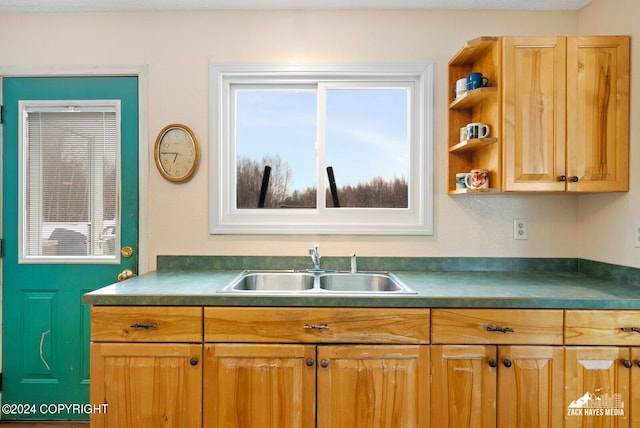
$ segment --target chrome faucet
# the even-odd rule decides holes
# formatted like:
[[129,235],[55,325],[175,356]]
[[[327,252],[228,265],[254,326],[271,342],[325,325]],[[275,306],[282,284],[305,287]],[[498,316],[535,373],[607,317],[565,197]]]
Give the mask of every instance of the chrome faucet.
[[318,251],[319,245],[315,244],[313,247],[308,250],[312,260],[313,264],[313,270],[320,270],[321,268],[321,257]]
[[356,274],[357,272],[357,260],[356,255],[357,254],[353,253],[351,255],[351,260],[350,273],[352,274]]

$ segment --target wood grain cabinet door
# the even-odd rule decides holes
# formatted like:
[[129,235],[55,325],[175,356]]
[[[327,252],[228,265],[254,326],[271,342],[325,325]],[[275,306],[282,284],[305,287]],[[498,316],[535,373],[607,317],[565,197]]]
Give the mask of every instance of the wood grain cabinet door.
[[564,360],[562,347],[540,346],[499,346],[498,351],[498,427],[514,427],[561,428],[563,424],[565,408],[563,404]]
[[201,428],[202,422],[202,344],[104,343],[91,343],[91,369],[90,400],[93,405],[107,403],[106,410],[91,414],[91,427],[154,427]]
[[339,346],[318,346],[318,379],[317,392],[318,417],[317,428],[427,428],[429,423],[428,417],[429,399],[429,365],[428,346],[422,345],[343,345]]
[[316,345],[244,344],[205,344],[204,383],[203,392],[204,414],[204,426],[210,428],[307,428],[315,426]]
[[431,426],[441,428],[496,428],[496,397],[497,369],[496,346],[472,345],[432,345],[431,350],[432,380],[431,385]]
[[639,422],[634,425],[630,424],[630,413],[634,410],[630,401],[630,381],[633,369],[630,357],[630,348],[626,347],[566,347],[565,352],[565,413],[565,428],[626,428],[632,426],[637,427]]
[[628,36],[588,36],[567,38],[567,186],[567,190],[585,192],[612,191],[629,191],[629,130],[630,40]]
[[565,183],[558,178],[565,174],[565,123],[566,37],[545,36],[547,37],[505,37],[503,41],[504,111],[503,109],[505,191],[565,191]]

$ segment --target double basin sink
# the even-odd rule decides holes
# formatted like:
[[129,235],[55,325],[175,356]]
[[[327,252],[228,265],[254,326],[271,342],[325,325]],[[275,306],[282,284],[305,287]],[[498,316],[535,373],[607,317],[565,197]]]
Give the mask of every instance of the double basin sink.
[[354,296],[372,297],[373,296],[418,294],[389,272],[359,272],[355,273],[326,271],[254,271],[248,270],[243,272],[220,291],[222,293],[259,295],[277,295]]

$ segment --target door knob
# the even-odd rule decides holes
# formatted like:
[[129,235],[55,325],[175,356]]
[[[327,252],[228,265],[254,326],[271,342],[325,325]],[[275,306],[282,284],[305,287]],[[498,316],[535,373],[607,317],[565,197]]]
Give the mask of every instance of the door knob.
[[133,255],[133,251],[132,247],[128,246],[124,246],[121,250],[121,255],[125,258],[129,258]]
[[129,269],[125,269],[120,273],[118,274],[117,278],[120,282],[131,278],[135,276],[134,272],[133,271]]

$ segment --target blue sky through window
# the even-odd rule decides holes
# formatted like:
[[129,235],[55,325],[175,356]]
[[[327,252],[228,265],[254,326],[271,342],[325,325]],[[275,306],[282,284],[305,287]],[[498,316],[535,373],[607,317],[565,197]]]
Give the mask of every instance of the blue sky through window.
[[[360,88],[356,89],[328,89],[326,96],[326,166],[333,166],[338,187],[370,182],[375,176],[388,180],[399,178],[407,179],[409,174],[409,96],[409,90],[404,88]],[[247,89],[236,91],[236,151],[238,158],[247,157],[258,162],[266,155],[277,155],[292,168],[292,190],[303,190],[316,185],[317,168],[315,146],[317,136],[318,106],[316,90],[310,89],[287,90],[282,89]]]

